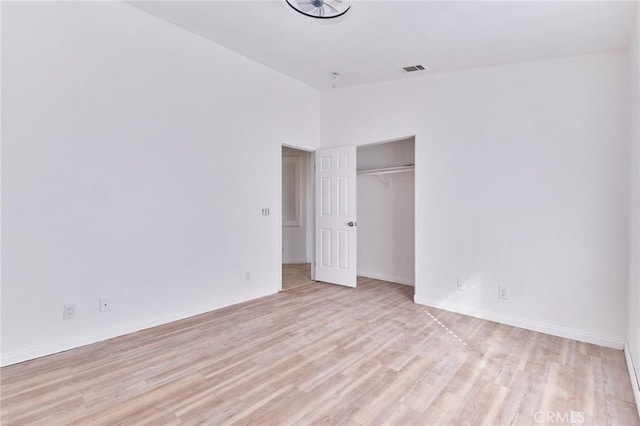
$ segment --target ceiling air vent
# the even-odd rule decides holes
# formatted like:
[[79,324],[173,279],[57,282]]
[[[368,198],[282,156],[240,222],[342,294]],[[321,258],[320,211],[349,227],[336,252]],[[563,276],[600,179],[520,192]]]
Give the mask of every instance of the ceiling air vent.
[[408,72],[423,71],[427,69],[424,66],[420,65],[415,65],[413,66],[407,66],[402,68],[405,72],[410,73]]

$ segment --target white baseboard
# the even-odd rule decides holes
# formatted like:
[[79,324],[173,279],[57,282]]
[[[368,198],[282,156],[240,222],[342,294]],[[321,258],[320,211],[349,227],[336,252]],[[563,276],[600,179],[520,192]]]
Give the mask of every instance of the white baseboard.
[[526,329],[547,334],[616,349],[622,350],[625,342],[621,339],[581,330],[574,329],[538,321],[501,314],[486,310],[459,305],[444,301],[427,298],[418,295],[414,295],[414,302],[418,304],[429,306],[474,317]]
[[358,271],[357,274],[359,276],[391,282],[410,286],[414,286],[414,282],[407,280],[387,275],[383,274],[374,273],[365,271]]
[[640,418],[640,387],[639,378],[637,373],[638,371],[633,363],[633,360],[631,356],[629,347],[627,342],[625,342],[624,349],[625,357],[627,366],[636,404],[637,411]]
[[283,259],[282,262],[284,264],[304,264],[311,263],[303,259]]
[[264,292],[245,297],[229,300],[224,303],[219,303],[202,306],[201,307],[150,320],[127,324],[107,329],[77,338],[62,341],[44,345],[33,346],[25,349],[6,353],[1,356],[0,362],[0,366],[6,366],[38,358],[73,349],[146,329],[191,317],[247,301],[274,294],[274,291]]

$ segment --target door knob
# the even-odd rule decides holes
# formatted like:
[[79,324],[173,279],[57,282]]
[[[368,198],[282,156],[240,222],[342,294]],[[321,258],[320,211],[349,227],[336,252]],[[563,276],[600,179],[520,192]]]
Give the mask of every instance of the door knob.
[[346,224],[350,227],[354,227],[357,226],[357,223],[353,221],[351,221]]

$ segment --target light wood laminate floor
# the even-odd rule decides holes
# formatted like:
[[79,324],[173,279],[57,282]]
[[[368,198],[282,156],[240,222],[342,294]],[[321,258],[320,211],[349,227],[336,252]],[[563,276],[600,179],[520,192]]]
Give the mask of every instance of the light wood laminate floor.
[[283,279],[282,291],[286,291],[315,283],[317,282],[311,279],[311,264],[282,264],[282,281]]
[[212,424],[288,425],[292,424],[391,425],[524,425],[569,423],[570,412],[585,425],[639,425],[623,352],[529,331],[413,304],[411,287],[360,278],[357,290],[324,284],[307,286],[173,323],[2,369],[1,421],[3,425],[42,424],[46,425],[69,424]]

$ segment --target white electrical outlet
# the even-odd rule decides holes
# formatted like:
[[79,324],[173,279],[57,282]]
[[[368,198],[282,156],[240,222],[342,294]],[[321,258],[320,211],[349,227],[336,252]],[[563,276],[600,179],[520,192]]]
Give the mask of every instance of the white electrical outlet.
[[76,312],[75,305],[71,304],[69,305],[64,305],[63,308],[63,318],[64,320],[71,319],[75,318]]
[[457,291],[462,292],[464,292],[466,288],[465,289],[465,285],[464,281],[460,280],[458,280],[457,283]]
[[508,300],[508,292],[506,287],[502,286],[498,286],[498,298],[504,300]]
[[249,272],[245,272],[244,275],[244,280],[246,281],[250,281],[251,277],[251,273]]
[[99,301],[99,311],[101,312],[105,312],[110,310],[111,304],[111,298],[107,297],[101,297]]

